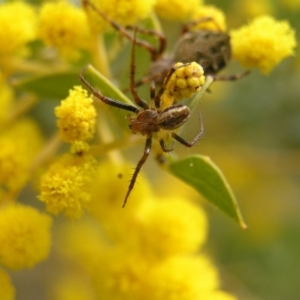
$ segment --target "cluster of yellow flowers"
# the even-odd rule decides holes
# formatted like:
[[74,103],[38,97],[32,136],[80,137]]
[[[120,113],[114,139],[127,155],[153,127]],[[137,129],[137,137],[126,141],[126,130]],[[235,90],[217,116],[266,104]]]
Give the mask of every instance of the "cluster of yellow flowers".
[[179,100],[192,98],[196,93],[200,91],[205,82],[204,70],[200,65],[195,62],[192,62],[186,66],[182,63],[176,63],[174,66],[175,70],[167,84],[165,93],[170,97],[174,97],[175,101],[179,101]]
[[[102,188],[95,182],[96,187],[93,191],[90,206],[90,212],[95,216],[94,220],[86,218],[76,224],[66,225],[62,228],[59,238],[59,251],[68,258],[72,257],[80,278],[85,273],[85,279],[89,279],[89,285],[85,280],[73,287],[69,293],[73,293],[74,289],[85,294],[86,299],[94,299],[86,295],[94,294],[95,299],[102,297],[106,299],[234,299],[236,298],[220,290],[217,271],[207,256],[198,253],[206,238],[207,232],[207,223],[204,211],[190,202],[183,196],[174,196],[170,198],[160,197],[152,193],[146,180],[141,180],[125,212],[119,209],[118,196],[120,191],[125,192],[128,185],[117,176],[126,170],[127,166],[106,162],[98,167],[97,177],[106,188]],[[55,292],[56,298],[61,299],[58,295],[65,295],[66,289],[65,282],[70,280],[75,275],[70,273],[58,278]]]
[[61,135],[61,139],[66,142],[73,143],[81,141],[82,142],[89,140],[94,137],[96,122],[96,111],[94,107],[92,98],[88,97],[87,92],[79,86],[74,88],[74,90],[70,90],[70,96],[66,99],[62,101],[60,106],[55,109],[56,116],[58,120],[57,123],[57,127],[59,128]]
[[161,97],[161,108],[162,110],[179,101],[183,99],[189,99],[201,91],[202,86],[205,84],[205,80],[204,71],[201,65],[195,62],[185,64],[181,63],[176,63],[174,66],[175,71],[173,73],[170,78],[166,77],[164,81],[168,80],[166,85],[165,90]]
[[[36,39],[36,33],[37,17],[34,8],[27,4],[23,2],[14,2],[16,3],[4,4],[1,5],[0,14],[0,21],[1,25],[0,36],[1,41],[0,56],[0,63],[1,67],[6,66],[7,62],[16,56],[23,56],[28,54],[28,48],[26,48],[26,44]],[[12,22],[12,16],[14,16],[15,20],[18,20],[18,22]]]
[[272,17],[263,15],[254,19],[252,23],[237,30],[232,30],[230,34],[232,39],[233,55],[242,65],[249,68],[253,68],[255,67],[259,69],[264,73],[269,73],[280,61],[289,56],[293,55],[293,50],[296,46],[295,34],[286,21],[276,22]]
[[[208,257],[199,252],[207,236],[207,224],[204,212],[179,190],[177,194],[165,198],[154,194],[147,180],[141,177],[125,210],[120,208],[127,189],[128,169],[133,166],[126,164],[120,152],[108,152],[110,160],[95,158],[98,142],[114,135],[115,123],[110,128],[105,119],[99,120],[93,99],[79,86],[69,86],[70,93],[54,110],[58,132],[45,140],[46,125],[36,120],[46,119],[42,112],[44,101],[52,98],[51,90],[57,89],[60,95],[60,86],[65,87],[66,83],[58,77],[62,74],[78,74],[83,62],[90,61],[107,77],[111,75],[110,64],[105,46],[104,33],[112,26],[97,13],[98,9],[113,20],[123,25],[132,25],[147,18],[155,22],[155,14],[167,20],[192,22],[191,30],[205,29],[225,32],[227,28],[223,12],[198,0],[178,1],[152,0],[92,1],[95,8],[87,4],[89,0],[83,0],[80,7],[68,1],[44,2],[39,8],[23,1],[9,2],[0,4],[0,177],[0,299],[13,300],[16,292],[5,269],[18,270],[31,267],[48,258],[52,244],[61,257],[67,257],[70,264],[52,287],[53,299],[119,299],[166,299],[181,300],[202,299],[233,300],[234,296],[221,291],[217,270]],[[246,67],[259,69],[267,74],[285,57],[292,55],[296,44],[293,31],[286,21],[279,22],[268,16],[263,16],[238,29],[230,31],[234,58]],[[173,92],[168,103],[188,97],[199,91],[205,80],[202,67],[192,61],[186,68],[177,68],[166,89]],[[57,222],[59,237],[51,242],[52,224],[59,213],[74,220],[71,225]],[[37,198],[45,204],[46,211],[41,213],[32,191],[39,194]],[[35,118],[32,108],[37,108],[39,116]],[[65,151],[67,146],[61,147],[63,141],[69,144],[69,151]],[[49,82],[55,82],[55,87],[48,87]],[[213,22],[201,22],[209,17]],[[66,153],[58,155],[59,149]],[[123,146],[131,143],[126,140]]]

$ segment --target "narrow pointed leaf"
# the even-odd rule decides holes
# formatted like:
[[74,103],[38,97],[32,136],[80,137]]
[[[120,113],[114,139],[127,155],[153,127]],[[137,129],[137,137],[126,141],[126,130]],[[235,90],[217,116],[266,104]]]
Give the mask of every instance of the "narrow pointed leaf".
[[246,229],[248,227],[244,222],[235,197],[230,187],[221,171],[207,156],[195,155],[171,163],[169,166],[171,173],[188,184],[193,187],[207,199],[212,204],[237,222],[242,228]]
[[84,75],[85,76],[91,77],[92,81],[91,83],[97,88],[100,90],[101,94],[116,100],[124,102],[130,104],[133,102],[108,79],[98,71],[91,65],[89,65],[85,68],[83,76]]
[[[118,88],[114,84],[91,65],[87,65],[83,70],[82,74],[87,81],[104,96],[108,97],[117,101],[124,102],[133,105],[132,101]],[[126,120],[125,115],[128,115],[128,111],[116,108],[112,108],[112,110],[109,110],[111,117],[117,121],[117,124],[121,126],[121,128],[127,128],[128,126]]]

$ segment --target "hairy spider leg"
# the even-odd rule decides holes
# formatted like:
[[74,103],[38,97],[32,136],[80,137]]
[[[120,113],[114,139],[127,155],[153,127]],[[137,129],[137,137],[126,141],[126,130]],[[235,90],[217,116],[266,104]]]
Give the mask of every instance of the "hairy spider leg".
[[246,70],[243,72],[235,74],[221,75],[211,75],[214,79],[216,81],[233,81],[238,80],[246,76],[252,72],[250,70]]
[[130,90],[136,104],[143,108],[144,109],[148,109],[149,107],[147,103],[139,97],[136,89],[135,88],[135,82],[134,84],[135,78],[135,47],[136,43],[135,40],[137,31],[135,29],[134,32],[134,38],[132,46],[131,57],[130,76]]
[[[142,167],[146,161],[151,151],[152,139],[152,134],[149,134],[147,137],[144,150],[144,153],[142,157],[139,161],[136,167],[133,175],[130,182],[127,193],[125,197],[124,202],[122,207],[124,208],[126,204],[130,194],[133,189],[138,175]],[[148,104],[141,100],[138,95],[134,85],[135,67],[134,61],[135,55],[135,44],[136,46],[135,39],[133,41],[131,57],[131,62],[130,85],[131,91],[135,100],[137,104],[141,106],[145,109],[149,109]],[[155,94],[155,83],[153,80],[150,85],[150,98],[152,102],[154,100],[156,108],[159,108],[160,105]],[[160,139],[160,143],[161,147],[164,152],[171,152],[174,148],[167,148],[164,140]],[[145,103],[148,107],[143,107],[140,103]],[[168,82],[172,74],[165,80]],[[136,35],[136,29],[134,32],[134,38]]]
[[190,141],[188,141],[184,139],[180,136],[173,132],[172,131],[171,135],[175,140],[184,145],[190,148],[191,147],[195,145],[200,139],[203,135],[204,131],[202,119],[200,114],[199,113],[200,129],[198,133],[195,137],[195,138]]
[[140,110],[136,107],[132,105],[119,101],[118,101],[102,95],[98,90],[91,86],[91,84],[87,82],[87,81],[84,77],[84,71],[86,70],[87,66],[85,66],[82,70],[79,76],[80,81],[84,84],[89,91],[97,98],[106,104],[114,107],[126,110],[131,112],[138,113]]
[[129,196],[131,192],[134,187],[137,177],[143,165],[147,159],[151,151],[152,141],[152,135],[149,135],[146,140],[144,151],[144,153],[142,157],[139,161],[136,167],[133,175],[131,179],[125,199],[122,207],[124,208],[127,202]]
[[155,96],[156,98],[155,93],[155,83],[156,82],[152,81],[150,83],[150,101],[153,103],[155,103]]
[[[153,36],[157,38],[159,42],[159,46],[157,50],[153,45],[145,41],[140,39],[136,39],[136,44],[147,50],[150,54],[151,56],[151,60],[153,61],[157,59],[161,56],[164,51],[166,47],[166,39],[164,35],[154,30],[141,29],[137,28],[136,30],[139,32]],[[113,20],[96,7],[90,0],[82,0],[84,7],[88,7],[89,6],[111,25],[111,26],[132,42],[134,42],[135,38],[135,37],[130,34],[127,29],[133,29],[135,28],[131,26],[127,26],[126,28],[122,26],[118,23]]]
[[148,76],[146,76],[142,78],[135,83],[135,87],[139,87],[151,81],[155,81],[160,79],[162,75],[161,76],[161,72]]
[[[138,175],[143,165],[146,161],[151,151],[152,141],[152,134],[148,134],[145,144],[144,153],[140,160],[139,161],[135,169],[129,184],[128,190],[125,197],[124,202],[122,207],[124,208],[126,204],[130,194],[133,189]],[[136,34],[136,30],[134,30],[134,38],[132,46],[131,59],[130,85],[131,92],[133,96],[136,103],[145,109],[149,109],[149,108],[148,104],[141,99],[140,98],[137,93],[134,86],[135,69],[135,65],[134,61],[135,57],[135,53],[136,39],[135,41]],[[150,89],[150,98],[155,97],[155,83],[152,83]]]
[[[157,49],[150,44],[149,45],[151,47],[146,48],[141,44],[137,42],[141,42],[142,41],[138,39],[136,44],[148,50],[151,55],[152,62],[160,58],[165,50],[166,48],[167,43],[166,38],[164,34],[155,30],[141,28],[139,27],[135,27],[128,25],[130,26],[126,26],[126,29],[134,30],[135,28],[137,31],[137,32],[150,36],[152,36],[158,39],[159,43],[158,49]],[[145,44],[147,45],[149,44],[144,41]]]
[[164,152],[168,153],[173,151],[174,150],[173,145],[174,144],[173,142],[171,147],[167,147],[165,140],[162,138],[160,138],[159,141],[161,147],[163,151]]
[[[188,32],[190,32],[193,27],[199,24],[209,22],[209,21],[214,23],[216,26],[217,27],[219,27],[217,23],[213,18],[208,16],[209,17],[202,17],[196,20],[192,21],[189,22],[182,27],[181,35],[183,35]],[[219,28],[219,31],[223,31]]]

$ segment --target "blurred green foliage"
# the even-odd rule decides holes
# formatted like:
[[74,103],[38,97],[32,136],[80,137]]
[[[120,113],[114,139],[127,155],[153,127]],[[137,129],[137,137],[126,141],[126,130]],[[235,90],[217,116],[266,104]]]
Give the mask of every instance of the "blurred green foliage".
[[[199,106],[203,116],[206,131],[205,137],[197,147],[202,154],[209,155],[224,173],[236,195],[249,230],[245,233],[235,227],[209,207],[211,226],[210,237],[207,250],[219,263],[224,284],[242,300],[268,299],[277,300],[285,299],[294,300],[299,299],[300,254],[300,224],[299,220],[300,204],[300,73],[299,47],[295,56],[286,60],[273,70],[269,76],[264,76],[256,72],[251,73],[248,77],[236,83],[215,83],[210,92]],[[277,1],[271,1],[274,8],[276,18],[288,20],[295,29],[299,44],[300,14],[300,6],[296,9],[285,8]],[[229,15],[235,1],[227,1],[226,6]],[[222,7],[225,1],[210,1]],[[227,68],[226,73],[230,72]]]

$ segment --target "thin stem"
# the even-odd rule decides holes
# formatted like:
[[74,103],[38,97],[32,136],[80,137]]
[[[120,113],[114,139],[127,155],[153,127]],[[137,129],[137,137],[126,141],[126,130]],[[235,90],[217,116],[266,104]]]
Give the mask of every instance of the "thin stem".
[[104,39],[103,35],[93,34],[90,40],[89,46],[91,57],[92,55],[92,63],[100,73],[110,80],[112,78],[108,59],[107,52],[105,46]]
[[9,114],[6,119],[2,125],[3,126],[7,125],[11,123],[22,115],[30,110],[38,101],[38,97],[33,94],[26,94],[26,95],[19,100],[20,101],[15,102],[14,106],[11,109]]
[[[109,143],[115,140],[115,138],[109,127],[109,125],[104,114],[101,112],[99,112],[98,127],[98,131],[101,142],[105,143]],[[123,158],[119,150],[113,150],[108,152],[108,155],[111,160],[117,163],[121,163],[123,162]]]
[[[37,61],[32,61],[16,59],[12,61],[12,64],[15,72],[27,73],[34,74],[40,74],[38,75],[45,74],[49,74],[49,64],[42,63]],[[59,60],[51,64],[51,73],[61,72],[65,72],[70,70],[70,67],[62,61],[60,60]]]
[[52,158],[53,158],[62,142],[61,141],[60,137],[58,132],[56,132],[47,142],[45,146],[43,148],[36,156],[34,160],[31,165],[30,170],[32,172],[35,170],[40,166],[51,159]]
[[135,145],[139,144],[144,141],[143,137],[139,135],[129,135],[125,137],[111,142],[100,144],[102,145],[95,145],[90,147],[89,154],[90,154],[94,156],[98,156],[103,155],[110,151],[117,149],[119,150],[122,149],[129,148]]

